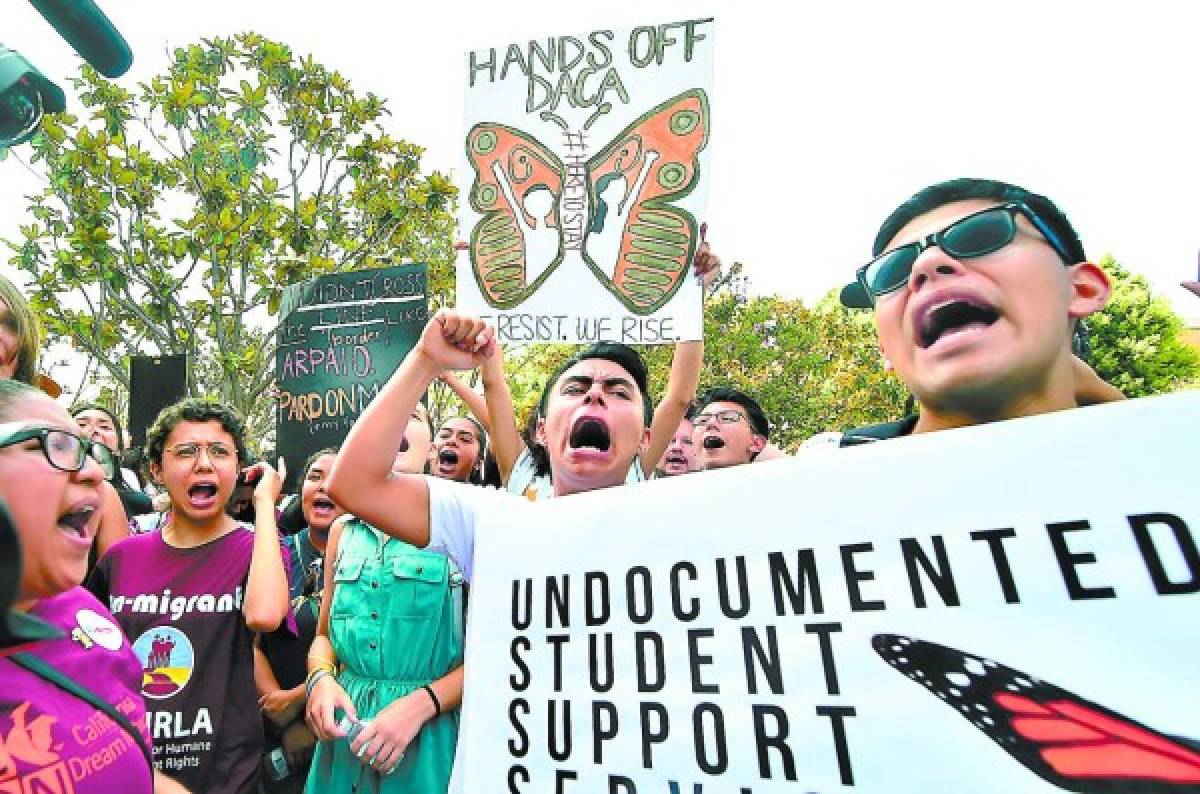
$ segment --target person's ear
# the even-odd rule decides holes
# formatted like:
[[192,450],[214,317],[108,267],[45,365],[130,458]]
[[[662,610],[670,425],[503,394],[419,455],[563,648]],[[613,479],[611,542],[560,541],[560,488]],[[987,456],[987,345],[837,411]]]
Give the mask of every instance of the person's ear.
[[545,424],[545,418],[539,417],[536,424],[534,434],[534,441],[542,447],[547,447],[546,441]]
[[1073,320],[1089,316],[1103,308],[1111,293],[1111,285],[1108,275],[1098,266],[1089,262],[1083,262],[1068,268],[1071,284],[1071,295],[1068,306],[1069,315]]
[[882,346],[879,347],[879,352],[881,359],[883,368],[885,372],[890,372],[894,370],[894,367],[890,359],[883,350]]
[[753,434],[749,450],[752,455],[757,455],[767,446],[767,438],[757,434]]
[[645,452],[648,448],[651,435],[651,432],[649,428],[643,428],[642,435],[638,447],[639,455]]
[[149,463],[149,472],[154,483],[163,484],[162,476],[162,472],[160,464],[153,462]]

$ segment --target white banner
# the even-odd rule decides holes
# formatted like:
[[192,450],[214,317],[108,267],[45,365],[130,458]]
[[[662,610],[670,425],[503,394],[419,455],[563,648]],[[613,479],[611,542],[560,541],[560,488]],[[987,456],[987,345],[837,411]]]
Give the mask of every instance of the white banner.
[[703,236],[701,221],[706,197],[710,151],[713,20],[697,19],[526,40],[472,51],[466,55],[466,128],[463,160],[457,172],[460,184],[460,227],[470,244],[457,266],[457,307],[487,318],[503,342],[590,342],[601,340],[650,345],[702,337],[701,288],[691,276],[692,257]]
[[477,534],[467,662],[467,702],[459,748],[469,792],[576,792],[583,794],[757,794],[848,790],[880,792],[1200,791],[1200,595],[1200,499],[1200,393],[1193,392],[902,439],[552,500],[490,519]]

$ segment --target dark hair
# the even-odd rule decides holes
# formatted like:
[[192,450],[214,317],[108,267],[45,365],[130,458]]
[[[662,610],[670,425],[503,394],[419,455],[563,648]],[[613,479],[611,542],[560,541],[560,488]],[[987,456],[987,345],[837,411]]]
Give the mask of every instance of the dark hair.
[[11,404],[23,397],[28,397],[36,395],[46,399],[51,399],[38,389],[22,381],[11,379],[0,379],[0,419],[7,419]]
[[27,301],[17,287],[5,277],[0,276],[0,302],[6,306],[12,318],[11,325],[19,346],[18,357],[18,364],[13,376],[15,380],[32,385],[36,384],[38,352],[40,344],[40,326]]
[[996,180],[957,178],[932,185],[919,191],[893,211],[884,221],[877,232],[872,251],[873,256],[881,254],[900,229],[917,217],[950,203],[974,199],[985,199],[1000,202],[1021,202],[1030,208],[1059,238],[1073,261],[1064,264],[1073,265],[1086,260],[1084,249],[1077,233],[1064,214],[1049,198],[1015,185]]
[[85,403],[72,407],[70,413],[73,418],[77,418],[79,414],[89,410],[99,411],[108,416],[113,425],[118,441],[118,449],[113,452],[120,453],[124,451],[124,441],[123,428],[119,420],[112,410],[107,407],[97,403]]
[[[1058,237],[1071,260],[1065,265],[1073,265],[1086,260],[1086,255],[1078,235],[1063,212],[1048,198],[1015,185],[999,181],[969,178],[957,178],[932,185],[920,190],[894,210],[884,221],[877,232],[872,249],[873,257],[882,254],[900,229],[917,217],[950,203],[975,199],[986,199],[1004,203],[1017,202],[1024,204]],[[862,285],[855,280],[843,287],[839,296],[842,304],[849,308],[871,308],[873,304]]]
[[591,345],[575,354],[562,363],[545,384],[537,408],[539,415],[545,416],[550,392],[566,371],[580,362],[591,359],[604,359],[617,364],[628,372],[638,387],[642,397],[644,426],[649,427],[652,420],[654,409],[649,397],[647,385],[647,371],[644,361],[638,352],[627,345],[611,342],[600,342]]
[[729,402],[741,406],[745,411],[752,430],[758,435],[769,438],[769,423],[765,414],[757,402],[753,398],[741,391],[724,387],[716,387],[707,391],[696,400],[692,419],[710,404],[716,402]]
[[[474,485],[482,485],[485,479],[484,474],[485,461],[488,451],[488,436],[483,424],[470,415],[455,415],[443,420],[437,431],[438,433],[450,421],[457,419],[462,419],[470,422],[476,428],[476,441],[478,449],[476,461],[469,474],[467,483]],[[431,433],[431,436],[436,436],[436,433]]]
[[319,458],[326,455],[338,455],[339,447],[328,447],[316,451],[306,459],[301,469],[301,480],[307,479],[309,471]]
[[441,424],[434,433],[440,432],[450,420],[462,419],[471,422],[476,429],[477,441],[479,448],[479,458],[482,460],[487,442],[487,432],[483,425],[473,417],[468,415],[454,415],[446,418],[442,420]]
[[175,427],[184,422],[203,422],[216,421],[235,441],[239,465],[249,460],[250,456],[245,446],[245,428],[243,420],[233,411],[220,402],[201,398],[186,398],[162,410],[147,431],[146,442],[146,457],[149,462],[161,465],[166,440]]
[[534,466],[536,476],[547,476],[550,472],[550,462],[547,449],[537,441],[537,427],[542,414],[536,405],[530,412],[524,428],[520,431]]

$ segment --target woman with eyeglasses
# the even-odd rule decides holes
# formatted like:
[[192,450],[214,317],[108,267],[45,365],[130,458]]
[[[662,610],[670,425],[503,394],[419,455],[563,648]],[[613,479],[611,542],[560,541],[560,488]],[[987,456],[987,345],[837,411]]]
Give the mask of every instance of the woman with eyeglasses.
[[[38,386],[37,362],[41,335],[38,322],[25,298],[13,283],[0,275],[0,379],[11,379],[33,386]],[[101,521],[95,542],[96,552],[101,553],[113,544],[128,535],[128,517],[115,489],[102,485]],[[88,561],[94,562],[94,556]]]
[[[317,635],[308,653],[307,717],[319,741],[305,791],[311,794],[354,791],[363,794],[436,794],[447,790],[454,759],[463,677],[463,621],[462,576],[446,556],[420,550],[349,516],[333,524],[326,552],[325,582]],[[431,448],[431,426],[424,406],[418,405],[406,426],[404,440],[391,468],[396,472],[422,473]],[[357,735],[347,738],[345,717],[363,723]]]
[[[80,586],[100,516],[101,486],[116,464],[108,448],[81,436],[67,412],[34,387],[12,379],[0,381],[0,498],[9,509],[22,548],[13,611],[56,629],[58,636],[0,650],[0,780],[36,788],[36,782],[83,768],[89,773],[74,777],[74,792],[179,792],[185,789],[152,771],[141,686],[142,669],[127,640],[104,605]],[[15,560],[4,560],[6,572],[15,569]],[[92,763],[98,753],[104,753],[105,764]]]
[[263,736],[254,677],[253,634],[277,630],[289,612],[287,578],[275,523],[275,507],[281,488],[281,476],[264,462],[245,470],[246,479],[255,483],[256,524],[253,530],[227,515],[225,508],[247,455],[241,418],[215,401],[187,399],[163,410],[148,431],[146,445],[151,474],[170,497],[170,519],[160,532],[132,537],[116,545],[96,564],[87,585],[100,600],[106,601],[141,662],[153,741],[166,771],[188,787],[209,794],[251,794],[256,791],[263,748]]
[[303,790],[316,738],[304,719],[306,656],[316,634],[324,581],[323,564],[331,527],[344,513],[327,495],[324,485],[337,453],[337,449],[327,448],[314,453],[305,463],[298,501],[306,528],[284,539],[290,558],[290,591],[297,628],[296,636],[283,632],[260,635],[256,645],[255,673],[260,695],[259,703],[264,715],[269,750],[266,755],[264,789],[267,794],[289,794]]

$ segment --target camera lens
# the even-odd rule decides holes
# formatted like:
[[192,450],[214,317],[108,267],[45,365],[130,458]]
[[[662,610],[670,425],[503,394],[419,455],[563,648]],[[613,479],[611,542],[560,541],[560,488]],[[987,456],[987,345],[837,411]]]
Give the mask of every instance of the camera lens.
[[26,80],[22,79],[0,94],[0,145],[13,145],[27,140],[36,130],[43,116],[43,111],[40,92]]
[[0,147],[12,146],[28,140],[38,128],[45,112],[62,112],[67,105],[62,89],[46,78],[26,59],[15,51],[0,45]]

